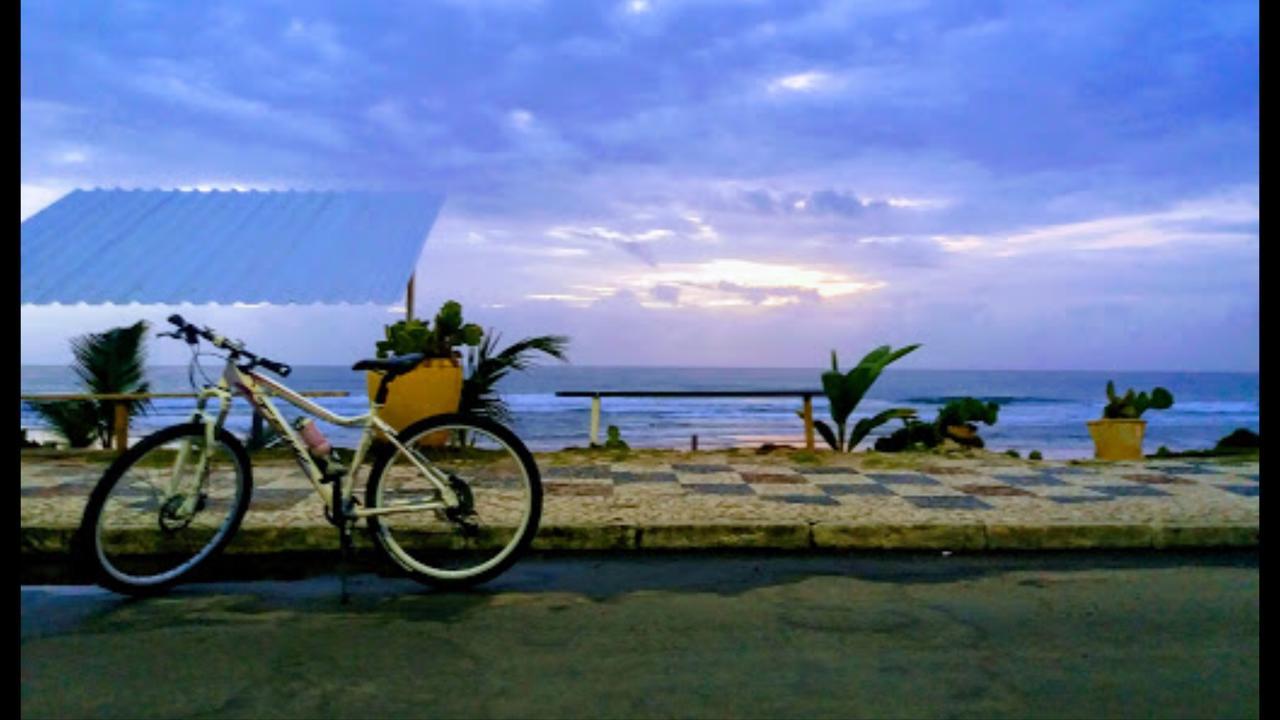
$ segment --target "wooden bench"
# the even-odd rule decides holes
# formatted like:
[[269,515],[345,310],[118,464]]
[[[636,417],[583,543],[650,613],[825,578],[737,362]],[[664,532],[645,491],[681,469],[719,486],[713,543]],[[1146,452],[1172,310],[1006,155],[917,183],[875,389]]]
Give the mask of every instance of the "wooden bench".
[[597,444],[599,434],[601,399],[607,397],[657,397],[680,398],[753,397],[803,397],[803,410],[805,445],[807,450],[815,449],[812,404],[812,396],[824,394],[822,390],[712,390],[690,391],[636,390],[616,391],[584,390],[556,391],[556,397],[591,397],[592,403],[589,435],[591,444]]

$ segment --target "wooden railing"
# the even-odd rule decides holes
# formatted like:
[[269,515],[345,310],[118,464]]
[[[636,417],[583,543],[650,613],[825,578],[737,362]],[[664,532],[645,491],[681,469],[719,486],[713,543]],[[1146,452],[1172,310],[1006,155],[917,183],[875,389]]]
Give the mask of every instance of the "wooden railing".
[[804,436],[806,449],[813,450],[815,446],[812,404],[812,396],[824,394],[822,390],[714,390],[692,391],[633,390],[621,391],[576,391],[559,391],[554,394],[558,397],[591,397],[592,404],[589,435],[591,444],[596,444],[598,440],[600,420],[601,399],[605,397],[659,397],[682,398],[732,397],[803,397]]
[[[21,395],[20,400],[26,402],[42,402],[90,400],[112,403],[114,407],[113,416],[112,432],[116,449],[122,452],[127,448],[128,441],[129,415],[127,407],[128,401],[163,398],[198,398],[197,393],[126,393],[104,394],[75,394],[59,393],[56,394]],[[351,394],[346,391],[306,391],[298,394],[309,397],[346,397]],[[261,435],[261,417],[255,410],[252,435]]]

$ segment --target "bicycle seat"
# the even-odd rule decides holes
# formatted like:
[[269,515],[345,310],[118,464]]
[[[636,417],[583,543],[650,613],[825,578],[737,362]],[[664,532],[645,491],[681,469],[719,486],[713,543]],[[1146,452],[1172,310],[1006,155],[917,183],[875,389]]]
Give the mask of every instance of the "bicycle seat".
[[368,370],[384,372],[390,375],[402,374],[416,368],[425,358],[424,353],[412,353],[380,359],[365,359],[353,364],[352,371]]

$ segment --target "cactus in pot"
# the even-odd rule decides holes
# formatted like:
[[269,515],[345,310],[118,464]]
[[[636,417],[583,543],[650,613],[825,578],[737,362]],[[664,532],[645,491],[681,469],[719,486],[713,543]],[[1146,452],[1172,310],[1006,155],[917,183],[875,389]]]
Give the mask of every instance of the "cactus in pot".
[[1108,381],[1106,388],[1108,402],[1103,411],[1103,419],[1087,422],[1088,428],[1095,445],[1095,458],[1105,460],[1140,460],[1142,456],[1142,444],[1146,422],[1140,419],[1142,414],[1149,409],[1163,410],[1173,406],[1173,395],[1164,387],[1156,387],[1149,395],[1145,392],[1137,393],[1130,388],[1122,397],[1116,394],[1114,382]]
[[390,355],[400,355],[418,352],[423,353],[426,359],[437,358],[450,359],[454,357],[454,348],[461,346],[477,346],[482,340],[483,332],[479,325],[471,323],[462,323],[462,306],[455,301],[447,301],[435,317],[433,326],[416,319],[399,321],[385,327],[385,339],[376,342],[377,357],[384,358]]
[[[460,355],[455,348],[478,346],[484,337],[479,325],[463,322],[461,304],[451,300],[444,303],[430,324],[414,319],[398,321],[384,327],[385,338],[376,342],[377,358],[418,353],[423,354],[423,360],[415,369],[400,375],[388,385],[388,394],[380,416],[398,430],[424,417],[458,411],[461,402],[463,377]],[[367,374],[367,387],[371,401],[375,396],[383,375],[375,370]]]
[[1116,396],[1114,381],[1108,381],[1106,388],[1108,403],[1104,408],[1103,419],[1138,419],[1147,409],[1162,410],[1167,409],[1173,405],[1173,396],[1168,390],[1162,387],[1157,387],[1152,391],[1150,396],[1145,392],[1135,394],[1133,389],[1129,389],[1124,396]]

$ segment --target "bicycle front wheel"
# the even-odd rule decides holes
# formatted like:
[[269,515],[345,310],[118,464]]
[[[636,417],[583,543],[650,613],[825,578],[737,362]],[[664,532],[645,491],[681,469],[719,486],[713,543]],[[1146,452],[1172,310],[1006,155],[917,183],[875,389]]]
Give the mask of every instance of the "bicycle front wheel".
[[90,496],[78,534],[78,556],[103,587],[128,594],[145,595],[160,593],[184,579],[227,544],[241,523],[250,499],[252,481],[248,457],[239,441],[223,428],[217,428],[210,444],[203,424],[193,423],[169,427],[150,435],[119,457],[109,468]]
[[[397,434],[397,441],[415,455],[413,459],[396,447],[378,457],[370,473],[366,495],[369,527],[379,547],[392,562],[418,580],[442,587],[463,587],[487,581],[509,568],[529,545],[538,528],[543,494],[538,469],[528,449],[509,429],[484,418],[455,414],[432,417],[415,423]],[[461,502],[457,508],[440,508],[443,498],[427,473],[432,473],[448,485]],[[437,505],[433,510],[422,505]]]

